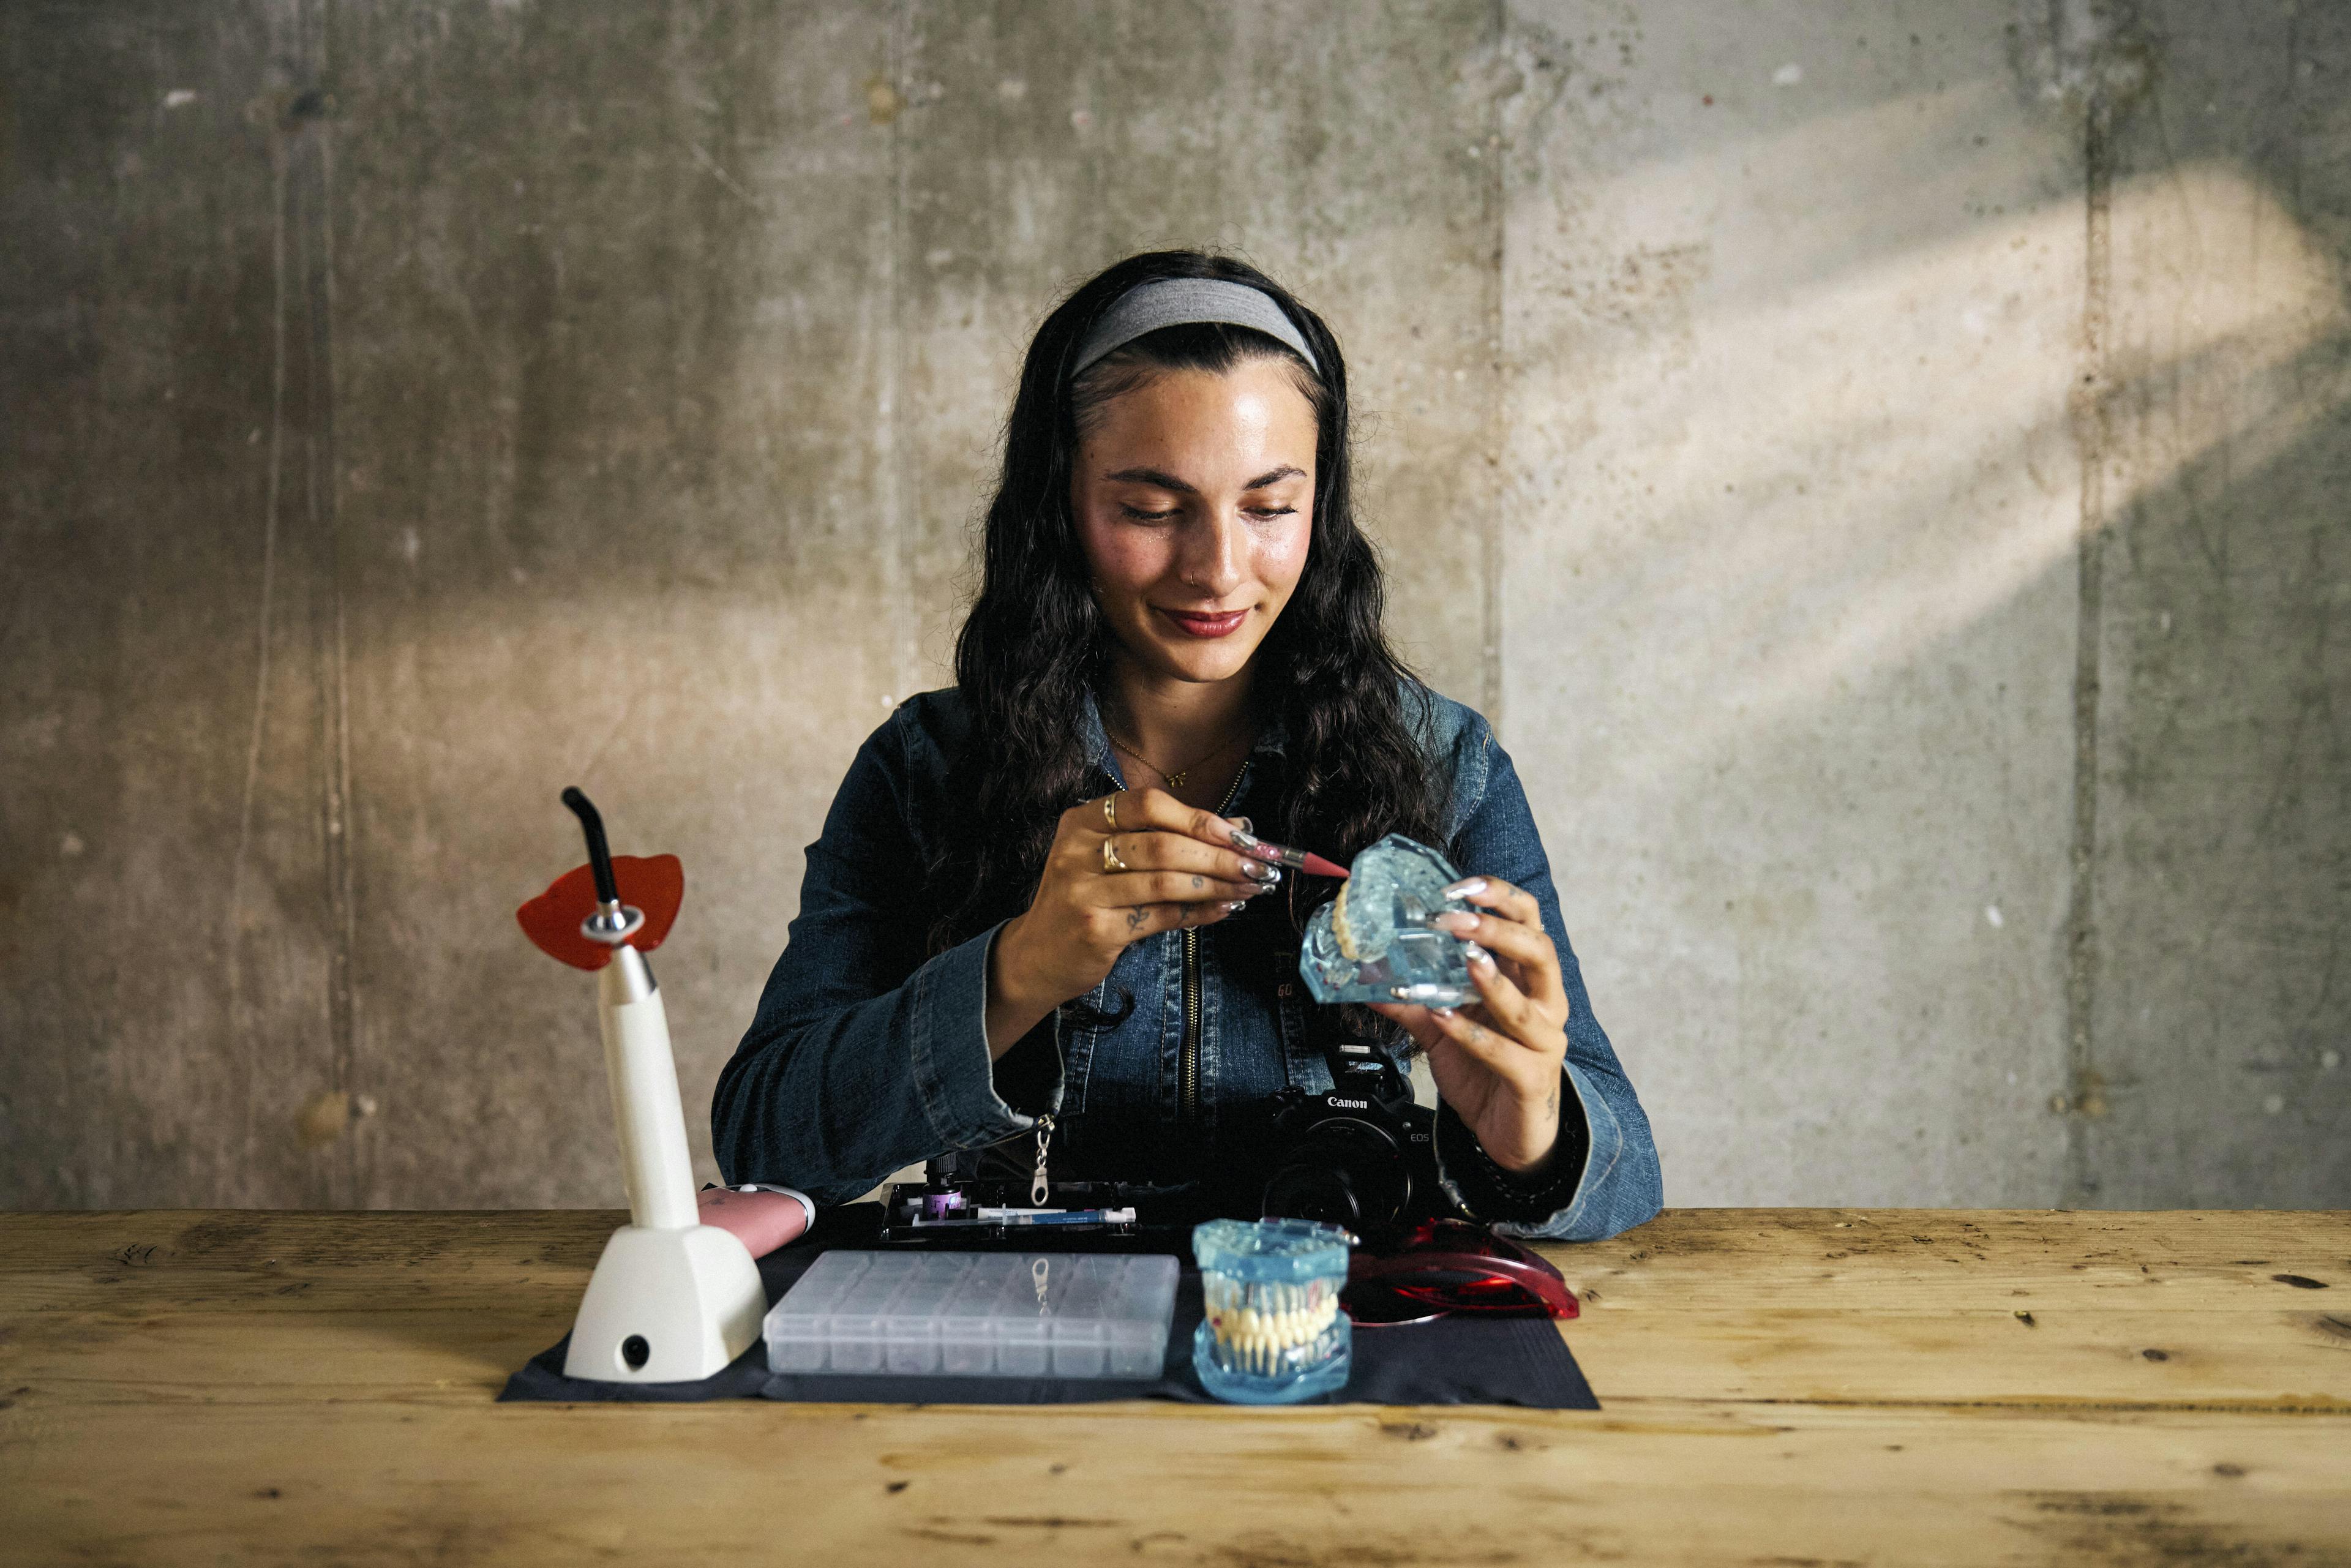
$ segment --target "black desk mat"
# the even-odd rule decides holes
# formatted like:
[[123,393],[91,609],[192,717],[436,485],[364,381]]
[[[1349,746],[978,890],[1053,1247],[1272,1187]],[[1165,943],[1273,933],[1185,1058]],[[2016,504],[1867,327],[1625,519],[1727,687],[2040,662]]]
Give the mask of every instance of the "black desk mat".
[[[561,1374],[569,1335],[511,1375],[500,1401],[686,1402],[756,1396],[786,1401],[909,1404],[1059,1404],[1142,1398],[1211,1403],[1191,1369],[1193,1333],[1203,1314],[1200,1278],[1187,1259],[1179,1282],[1164,1375],[1152,1380],[930,1376],[894,1375],[770,1375],[762,1341],[711,1378],[688,1383],[621,1384],[570,1379]],[[1555,1324],[1546,1320],[1439,1319],[1434,1322],[1355,1329],[1351,1375],[1343,1389],[1306,1404],[1489,1405],[1546,1409],[1598,1409],[1599,1406]],[[828,1209],[811,1237],[758,1260],[769,1303],[773,1304],[826,1249],[871,1245],[872,1216]]]

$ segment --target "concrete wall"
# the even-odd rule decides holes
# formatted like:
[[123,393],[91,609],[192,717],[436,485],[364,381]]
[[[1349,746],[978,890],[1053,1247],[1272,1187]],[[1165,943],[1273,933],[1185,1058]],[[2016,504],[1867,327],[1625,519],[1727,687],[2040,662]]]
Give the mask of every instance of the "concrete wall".
[[619,1201],[588,988],[523,945],[510,910],[578,856],[556,789],[586,785],[625,848],[682,854],[689,903],[661,962],[689,1105],[704,1104],[792,915],[801,852],[854,746],[896,698],[943,681],[977,512],[1021,345],[1060,289],[1130,249],[1178,242],[1241,249],[1318,305],[1348,345],[1365,411],[1366,501],[1398,586],[1397,633],[1437,685],[1493,715],[1529,780],[1595,998],[1657,1124],[1671,1203],[2292,1205],[2351,1203],[2351,10],[2320,5],[1590,3],[629,5],[235,2],[16,9],[0,47],[0,1205],[517,1205]]

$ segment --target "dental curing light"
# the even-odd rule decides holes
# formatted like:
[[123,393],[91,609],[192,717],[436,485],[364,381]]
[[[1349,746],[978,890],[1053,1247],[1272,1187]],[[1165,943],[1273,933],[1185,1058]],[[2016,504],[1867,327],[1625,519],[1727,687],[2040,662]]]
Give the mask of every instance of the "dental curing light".
[[563,1373],[569,1377],[618,1384],[695,1381],[716,1374],[758,1340],[767,1301],[758,1269],[745,1245],[728,1231],[700,1223],[664,1000],[643,956],[665,937],[683,900],[683,874],[676,856],[612,858],[596,807],[572,787],[560,799],[581,822],[590,859],[517,911],[517,920],[535,945],[568,966],[597,972],[602,1040],[632,1219],[611,1235],[594,1270],[574,1324]]

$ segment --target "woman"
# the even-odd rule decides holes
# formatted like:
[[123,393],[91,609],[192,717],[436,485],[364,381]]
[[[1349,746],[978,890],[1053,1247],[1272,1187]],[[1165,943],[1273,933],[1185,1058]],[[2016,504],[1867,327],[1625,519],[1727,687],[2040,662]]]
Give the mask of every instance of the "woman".
[[[1441,1098],[1435,1141],[1443,1186],[1468,1213],[1521,1235],[1594,1239],[1648,1219],[1659,1207],[1658,1170],[1647,1122],[1586,1001],[1532,820],[1510,763],[1481,717],[1413,681],[1384,642],[1380,567],[1351,513],[1348,401],[1341,350],[1320,319],[1250,267],[1193,252],[1131,256],[1081,287],[1047,319],[1028,351],[985,536],[984,582],[957,642],[956,687],[908,700],[862,746],[809,854],[799,915],[714,1103],[715,1147],[729,1181],[779,1181],[841,1202],[909,1163],[1029,1134],[1055,1176],[1176,1182],[1247,1166],[1265,1151],[1264,1107],[1286,1086],[1325,1092],[1332,1031],[1426,1054]],[[1474,873],[1460,894],[1484,913],[1445,917],[1471,943],[1479,1004],[1451,1011],[1384,1003],[1385,1019],[1311,1004],[1295,971],[1304,918],[1336,885],[1292,877],[1249,855],[1262,836],[1344,861],[1390,831],[1440,846]]]

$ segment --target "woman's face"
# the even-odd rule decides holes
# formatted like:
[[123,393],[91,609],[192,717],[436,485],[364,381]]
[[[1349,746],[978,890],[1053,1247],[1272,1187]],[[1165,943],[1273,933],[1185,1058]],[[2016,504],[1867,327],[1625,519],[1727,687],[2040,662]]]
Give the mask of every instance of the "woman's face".
[[1311,531],[1317,432],[1315,415],[1284,361],[1257,358],[1221,374],[1193,371],[1166,371],[1112,401],[1080,444],[1072,484],[1073,510],[1100,602],[1128,655],[1149,674],[1194,683],[1229,679],[1244,669],[1288,602],[1305,564]]

